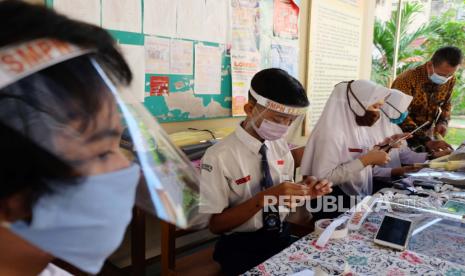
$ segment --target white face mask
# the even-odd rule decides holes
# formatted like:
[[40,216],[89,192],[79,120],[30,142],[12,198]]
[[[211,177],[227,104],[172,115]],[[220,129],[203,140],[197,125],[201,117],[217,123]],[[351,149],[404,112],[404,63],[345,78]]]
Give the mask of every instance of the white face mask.
[[135,164],[127,168],[117,171],[104,174],[86,177],[82,183],[55,185],[61,188],[54,193],[41,197],[33,208],[33,218],[30,224],[23,221],[16,222],[11,225],[12,232],[54,256],[63,260],[86,272],[94,274],[99,272],[105,260],[119,245],[132,216],[132,208],[134,204],[136,188],[140,174],[139,166]]
[[433,74],[430,76],[429,77],[432,82],[436,84],[441,85],[445,83],[453,77],[453,75],[452,75],[448,77],[441,76],[434,72],[434,66],[432,66]]
[[259,127],[256,126],[255,122],[252,122],[252,125],[255,131],[262,139],[272,141],[277,140],[285,136],[289,128],[289,126],[277,123],[264,119]]

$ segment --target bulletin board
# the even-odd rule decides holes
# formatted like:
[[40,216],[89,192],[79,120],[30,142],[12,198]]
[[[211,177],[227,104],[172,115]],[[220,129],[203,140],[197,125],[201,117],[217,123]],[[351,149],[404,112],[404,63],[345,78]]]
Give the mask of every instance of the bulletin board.
[[[131,91],[160,122],[173,122],[230,117],[244,115],[232,109],[235,93],[246,93],[252,75],[261,68],[274,67],[283,67],[278,63],[287,62],[283,66],[289,71],[297,69],[298,51],[290,54],[285,45],[271,45],[275,39],[295,41],[294,45],[298,44],[297,37],[273,38],[273,7],[284,0],[124,0],[45,0],[46,5],[70,17],[100,26],[108,31],[118,41],[134,75]],[[235,34],[231,22],[234,4],[249,7],[255,6],[261,14],[253,15],[254,24],[265,26],[255,30],[254,36],[258,34],[261,44],[257,40],[258,65],[254,67],[240,83],[233,80],[232,63],[232,55],[235,45]],[[237,72],[244,72],[239,67]],[[281,55],[281,60],[275,59]],[[196,56],[203,57],[196,60]],[[294,63],[289,65],[290,59]],[[247,100],[242,97],[242,102]]]

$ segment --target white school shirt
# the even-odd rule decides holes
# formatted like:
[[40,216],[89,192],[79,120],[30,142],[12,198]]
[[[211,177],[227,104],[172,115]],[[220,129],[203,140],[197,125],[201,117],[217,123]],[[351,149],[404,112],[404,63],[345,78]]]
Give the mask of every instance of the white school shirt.
[[[201,168],[200,201],[199,207],[200,213],[207,214],[213,214],[222,213],[224,209],[236,206],[251,198],[262,190],[260,183],[263,177],[261,165],[261,154],[259,153],[262,143],[248,133],[239,125],[234,133],[225,138],[207,150],[202,160]],[[285,139],[279,139],[275,141],[264,141],[267,148],[267,157],[274,186],[286,181],[292,181],[294,170],[294,160]],[[232,232],[250,232],[258,230],[263,227],[262,216],[262,211],[259,211],[245,223],[233,229]],[[282,221],[288,213],[288,212],[279,213]]]

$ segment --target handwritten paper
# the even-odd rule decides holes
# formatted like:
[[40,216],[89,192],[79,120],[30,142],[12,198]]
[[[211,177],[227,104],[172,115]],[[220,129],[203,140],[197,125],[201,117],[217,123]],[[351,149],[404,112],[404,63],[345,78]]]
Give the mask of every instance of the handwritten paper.
[[165,38],[151,37],[147,36],[145,39],[145,47],[146,73],[155,74],[169,74],[170,62],[170,40]]
[[142,12],[141,1],[116,0],[102,0],[102,27],[108,29],[125,31],[138,33],[142,33],[142,25],[141,20]]
[[194,90],[194,94],[208,94],[215,95],[221,94],[221,61],[222,49],[218,47],[206,46],[198,43],[195,47],[195,67]]
[[194,58],[193,51],[194,46],[192,41],[176,40],[172,39],[171,42],[170,65],[170,74],[189,75],[193,75],[193,62]]
[[72,19],[81,21],[95,25],[100,26],[100,10],[101,12],[100,0],[78,0],[80,1],[72,0],[54,0],[53,6],[56,11],[65,15]]
[[205,17],[203,21],[203,40],[211,42],[223,43],[222,44],[226,43],[228,30],[229,4],[228,0],[207,0],[205,7]]
[[176,14],[177,0],[144,0],[144,16],[143,20],[144,32],[145,34],[165,36],[172,37],[176,37]]
[[176,37],[197,40],[203,40],[205,33],[204,27],[205,13],[205,0],[178,0],[177,11],[176,33]]

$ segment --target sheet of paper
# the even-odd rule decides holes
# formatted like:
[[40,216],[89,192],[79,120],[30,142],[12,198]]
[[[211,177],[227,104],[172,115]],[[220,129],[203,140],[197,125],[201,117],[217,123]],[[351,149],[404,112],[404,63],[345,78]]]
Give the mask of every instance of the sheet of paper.
[[197,40],[202,40],[205,36],[204,24],[206,7],[206,0],[178,0],[177,4],[177,10],[176,37]]
[[143,21],[145,34],[165,36],[172,37],[176,37],[176,16],[177,0],[144,0],[144,16]]
[[245,114],[243,107],[248,100],[248,93],[250,86],[250,82],[255,73],[259,71],[260,65],[260,54],[257,52],[231,51],[231,58],[232,90],[232,116],[244,116]]
[[296,45],[280,43],[273,43],[271,46],[271,67],[279,68],[284,70],[294,77],[298,79],[298,46]]
[[227,33],[229,30],[228,22],[229,12],[229,2],[226,0],[206,0],[205,17],[203,21],[204,27],[204,35],[203,40],[211,42],[215,42],[225,44],[227,39]]
[[232,14],[231,24],[232,46],[236,51],[259,51],[260,31],[259,25],[260,21],[259,4],[258,0],[231,0]]
[[193,62],[194,58],[193,53],[194,52],[193,45],[193,41],[175,40],[174,38],[171,42],[170,65],[170,74],[189,75],[193,75]]
[[136,100],[143,103],[145,96],[145,59],[144,48],[143,46],[133,45],[120,44],[121,49],[123,54],[125,58],[128,63],[133,75],[133,79],[131,84],[129,88]]
[[145,36],[145,55],[146,67],[145,72],[152,74],[169,74],[170,62],[170,39],[155,37]]
[[215,95],[221,94],[221,63],[222,49],[219,47],[205,46],[201,44],[197,44],[195,47],[195,67],[194,90],[194,94],[208,94]]
[[298,39],[299,7],[294,1],[274,0],[274,35],[278,37],[286,38],[291,39]]
[[138,33],[142,33],[142,12],[141,1],[131,0],[132,1],[124,0],[102,0],[102,27],[108,29],[125,31]]
[[63,14],[73,19],[100,26],[100,15],[101,9],[100,0],[78,0],[80,1],[72,0],[54,0],[53,5],[54,9],[58,12]]

